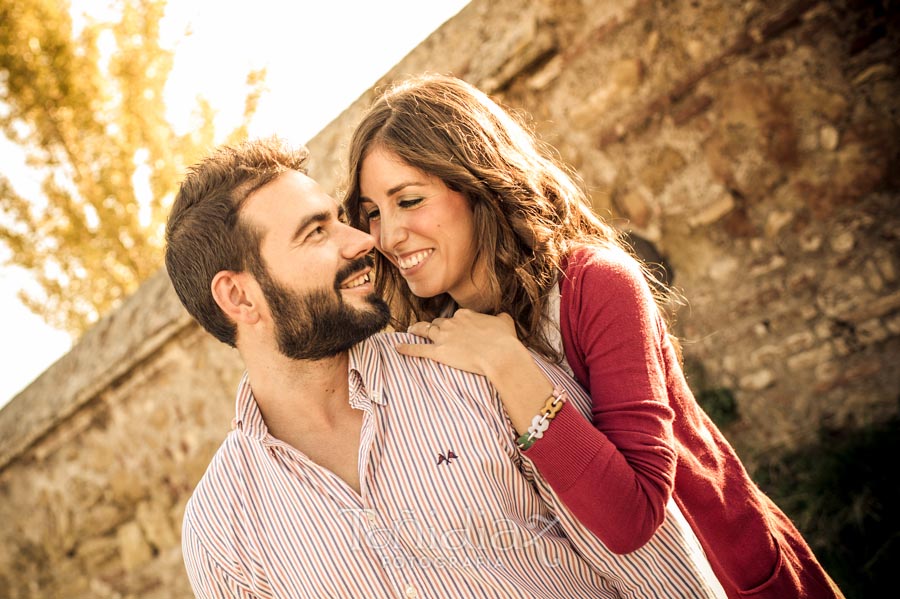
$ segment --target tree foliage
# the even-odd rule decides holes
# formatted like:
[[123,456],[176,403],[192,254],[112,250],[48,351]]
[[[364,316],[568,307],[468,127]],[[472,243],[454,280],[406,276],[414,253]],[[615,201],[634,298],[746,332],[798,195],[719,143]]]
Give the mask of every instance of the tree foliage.
[[[6,263],[23,267],[34,276],[40,288],[37,293],[19,292],[23,303],[50,324],[77,335],[136,289],[140,282],[161,268],[164,221],[184,168],[199,158],[215,143],[214,112],[209,102],[199,98],[195,111],[196,124],[187,134],[178,134],[166,117],[164,89],[173,64],[173,52],[160,44],[160,24],[165,8],[165,0],[117,0],[114,5],[116,17],[108,21],[90,20],[76,32],[67,2],[56,0],[0,0],[0,127],[7,138],[23,148],[29,165],[42,176],[41,197],[22,197],[0,164],[0,238],[10,252]],[[265,82],[265,71],[248,73],[244,123],[226,138],[231,141],[244,136]]]

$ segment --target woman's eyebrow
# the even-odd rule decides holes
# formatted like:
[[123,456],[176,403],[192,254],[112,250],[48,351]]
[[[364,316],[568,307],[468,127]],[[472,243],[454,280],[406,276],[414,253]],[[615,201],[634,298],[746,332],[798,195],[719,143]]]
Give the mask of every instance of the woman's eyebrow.
[[394,195],[406,187],[411,186],[421,186],[426,184],[418,181],[406,181],[398,184],[391,188],[387,191],[387,195],[390,196]]

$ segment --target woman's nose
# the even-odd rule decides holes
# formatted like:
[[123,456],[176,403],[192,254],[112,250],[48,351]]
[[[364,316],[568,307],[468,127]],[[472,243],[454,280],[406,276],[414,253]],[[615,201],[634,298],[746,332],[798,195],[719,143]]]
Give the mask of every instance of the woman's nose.
[[408,231],[402,217],[382,215],[379,224],[379,237],[380,249],[387,251],[394,251],[408,237]]

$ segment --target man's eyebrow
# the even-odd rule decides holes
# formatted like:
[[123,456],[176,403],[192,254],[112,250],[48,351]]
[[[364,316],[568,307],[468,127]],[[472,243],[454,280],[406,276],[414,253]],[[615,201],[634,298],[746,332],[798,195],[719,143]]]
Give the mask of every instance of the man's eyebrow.
[[322,211],[320,212],[311,214],[302,219],[296,228],[294,233],[291,238],[292,243],[296,241],[304,232],[311,225],[315,223],[321,224],[333,218],[333,213],[330,211]]

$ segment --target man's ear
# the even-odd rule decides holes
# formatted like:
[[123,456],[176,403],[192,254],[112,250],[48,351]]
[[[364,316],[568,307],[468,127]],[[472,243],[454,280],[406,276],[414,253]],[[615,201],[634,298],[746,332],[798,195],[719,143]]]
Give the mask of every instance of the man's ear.
[[211,290],[213,297],[217,304],[230,319],[237,323],[254,324],[260,320],[259,306],[257,298],[262,297],[258,292],[259,288],[252,276],[248,272],[220,271],[214,277],[211,283]]

